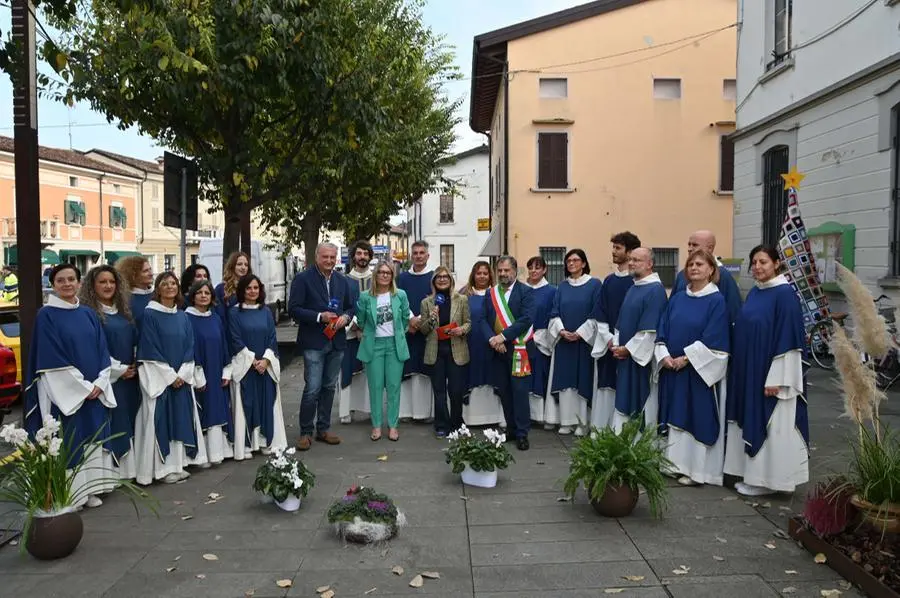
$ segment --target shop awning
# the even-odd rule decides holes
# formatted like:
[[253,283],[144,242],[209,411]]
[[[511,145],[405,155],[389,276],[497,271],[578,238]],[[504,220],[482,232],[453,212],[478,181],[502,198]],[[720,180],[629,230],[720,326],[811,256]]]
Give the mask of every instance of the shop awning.
[[500,233],[500,226],[496,226],[490,233],[484,245],[478,255],[489,257],[499,257],[501,252]]
[[119,259],[127,257],[137,256],[141,256],[142,254],[138,252],[134,251],[128,251],[122,250],[110,251],[105,251],[105,255],[107,263],[111,264],[115,264]]
[[96,258],[100,256],[99,252],[88,249],[61,249],[59,252],[60,261],[67,262],[69,257],[75,257],[80,256]]
[[[60,258],[55,251],[47,249],[41,249],[41,265],[55,265],[60,263]],[[11,265],[18,265],[18,253],[17,246],[13,245],[4,249],[4,263]]]

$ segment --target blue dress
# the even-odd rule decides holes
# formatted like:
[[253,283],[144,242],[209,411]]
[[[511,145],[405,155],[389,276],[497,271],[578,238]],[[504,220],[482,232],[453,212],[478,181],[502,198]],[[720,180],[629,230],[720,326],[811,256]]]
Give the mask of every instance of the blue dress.
[[201,426],[204,431],[221,425],[229,440],[233,441],[233,432],[230,391],[228,387],[222,387],[221,382],[226,377],[224,371],[231,362],[231,356],[224,326],[217,314],[198,315],[188,310],[187,315],[192,326],[194,337],[194,358],[195,366],[201,366],[206,380],[206,388],[202,391],[195,389],[195,396],[198,404]]
[[[718,266],[719,277],[719,281],[716,283],[725,301],[730,324],[734,324],[741,310],[742,302],[739,288],[731,273],[723,266]],[[670,296],[675,296],[677,293],[684,292],[687,286],[684,270],[682,270],[677,273],[675,282]]]
[[[531,343],[528,350],[529,360],[532,368],[531,383],[531,394],[541,399],[545,398],[549,382],[550,356],[546,355],[537,348],[536,343]],[[533,327],[535,331],[547,329],[550,318],[550,314],[558,287],[548,284],[539,288],[534,288],[533,294],[535,309],[535,316]],[[494,352],[487,348],[490,353]]]
[[[405,270],[398,277],[397,286],[406,292],[409,303],[410,309],[414,316],[418,316],[422,300],[432,292],[431,284],[433,272],[429,271],[421,274],[413,274]],[[404,377],[414,374],[430,375],[430,368],[424,364],[424,357],[426,338],[423,334],[417,333],[407,334],[407,340],[410,357],[404,364]]]
[[226,330],[228,329],[228,318],[231,308],[237,304],[237,299],[236,294],[232,294],[228,299],[228,301],[225,300],[224,291],[224,282],[221,282],[215,286],[214,293],[216,301],[215,308],[215,313],[218,314]]
[[[112,435],[123,434],[117,438],[112,439],[109,444],[118,463],[132,447],[132,442],[135,432],[135,422],[141,403],[141,397],[138,376],[127,379],[120,378],[112,384],[118,406],[110,411]],[[136,325],[120,313],[105,313],[101,322],[111,357],[126,367],[135,363],[135,354],[138,337]]]
[[[599,299],[592,314],[592,318],[599,323],[604,323],[608,325],[610,334],[614,334],[618,329],[619,314],[627,292],[635,284],[632,275],[622,276],[612,273],[606,277],[601,288]],[[597,360],[597,387],[601,389],[609,389],[614,391],[616,387],[616,376],[618,361],[608,350],[604,355]]]
[[152,292],[138,292],[138,289],[132,289],[130,301],[130,310],[139,334],[141,326],[144,312],[152,297]]
[[[592,345],[580,338],[573,343],[560,337],[555,344],[554,353],[553,377],[551,388],[554,398],[559,399],[559,392],[571,389],[576,390],[579,397],[590,404],[593,398],[594,382],[594,361],[591,355]],[[598,300],[602,285],[598,279],[590,278],[585,283],[575,286],[567,279],[560,284],[555,295],[549,320],[560,319],[564,330],[574,332],[588,321]],[[564,421],[563,425],[573,425]]]
[[[276,429],[275,410],[278,389],[276,381],[266,372],[260,374],[251,366],[239,381],[240,404],[246,425],[245,442],[252,447],[254,433],[258,428],[266,441],[266,446],[272,445]],[[255,359],[263,359],[267,350],[271,350],[275,358],[279,356],[274,321],[270,310],[264,307],[252,309],[235,306],[230,309],[228,323],[232,354],[238,357],[245,349],[252,353]],[[240,372],[235,372],[237,378]]]

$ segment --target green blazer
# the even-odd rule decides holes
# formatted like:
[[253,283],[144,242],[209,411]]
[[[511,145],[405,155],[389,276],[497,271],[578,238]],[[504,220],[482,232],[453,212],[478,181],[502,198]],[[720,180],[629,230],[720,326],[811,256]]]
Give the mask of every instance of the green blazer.
[[[471,329],[471,322],[469,305],[467,297],[457,292],[451,292],[450,322],[456,322],[463,332],[462,336],[450,338],[451,353],[456,364],[460,366],[468,364],[470,360],[467,336]],[[435,305],[434,296],[428,296],[422,301],[420,312],[422,319],[419,326],[419,332],[426,336],[426,343],[424,357],[424,365],[432,365],[436,363],[438,350],[437,321],[431,319],[430,315]]]
[[[357,325],[362,330],[362,337],[356,359],[364,363],[371,362],[374,357],[375,347],[377,298],[366,291],[361,293],[358,300],[356,313]],[[410,357],[406,338],[410,312],[409,305],[406,293],[401,289],[397,289],[396,293],[391,298],[391,307],[393,315],[395,347],[399,361],[406,361]]]

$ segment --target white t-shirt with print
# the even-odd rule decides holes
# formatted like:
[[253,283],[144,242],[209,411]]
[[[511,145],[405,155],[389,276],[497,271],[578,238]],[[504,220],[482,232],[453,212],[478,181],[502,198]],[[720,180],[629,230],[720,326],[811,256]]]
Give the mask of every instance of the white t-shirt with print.
[[376,338],[390,337],[394,337],[394,328],[393,315],[391,307],[391,293],[382,293],[377,296],[376,323]]

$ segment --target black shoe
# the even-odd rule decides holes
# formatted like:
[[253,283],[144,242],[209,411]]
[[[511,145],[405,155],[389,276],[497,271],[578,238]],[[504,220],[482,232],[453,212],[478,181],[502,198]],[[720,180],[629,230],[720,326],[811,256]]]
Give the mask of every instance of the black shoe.
[[517,438],[516,443],[517,448],[522,451],[526,451],[530,449],[529,441],[527,437],[528,436],[525,436]]

